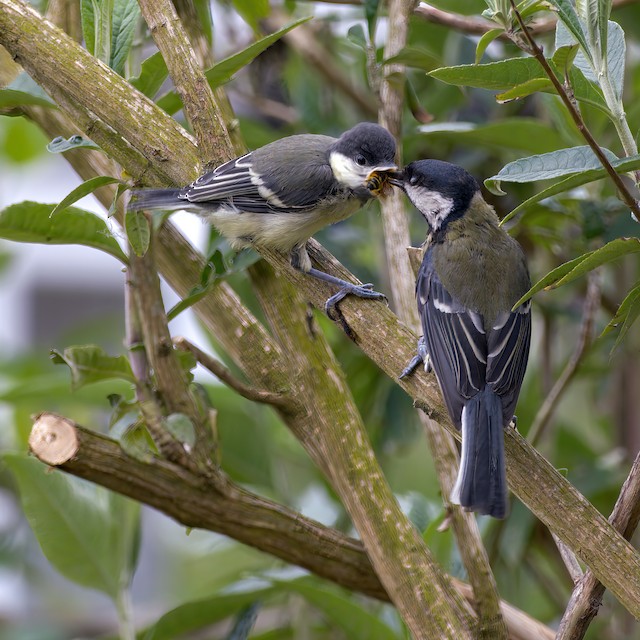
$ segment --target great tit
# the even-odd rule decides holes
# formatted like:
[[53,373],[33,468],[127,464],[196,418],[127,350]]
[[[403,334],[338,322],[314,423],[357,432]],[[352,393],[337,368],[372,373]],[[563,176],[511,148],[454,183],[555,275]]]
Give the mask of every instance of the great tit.
[[422,361],[435,372],[452,422],[463,432],[460,467],[450,501],[470,510],[500,518],[507,515],[508,497],[504,460],[503,430],[514,420],[514,413],[528,360],[531,332],[530,301],[512,310],[512,306],[530,289],[530,278],[524,254],[519,244],[500,227],[494,209],[485,202],[475,179],[461,167],[437,160],[421,160],[410,164],[390,182],[401,187],[428,223],[429,233],[416,284],[417,303],[424,336],[419,343],[418,355],[400,376],[408,375]]
[[395,164],[396,144],[391,134],[381,126],[371,123],[360,123],[337,138],[322,135],[304,134],[285,137],[223,164],[186,187],[178,189],[147,189],[134,191],[129,209],[189,210],[205,216],[236,249],[252,246],[262,246],[288,253],[291,265],[298,270],[340,287],[340,291],[326,301],[327,313],[347,294],[368,298],[385,298],[383,294],[372,290],[372,284],[355,285],[313,268],[306,249],[306,241],[320,229],[349,217],[373,197],[385,192],[387,173],[397,168]]

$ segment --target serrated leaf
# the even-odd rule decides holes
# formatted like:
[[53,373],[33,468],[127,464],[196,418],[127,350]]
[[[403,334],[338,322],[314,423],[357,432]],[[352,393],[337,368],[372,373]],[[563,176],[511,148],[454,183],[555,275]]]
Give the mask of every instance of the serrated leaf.
[[[58,471],[53,471],[36,460],[19,454],[5,453],[2,457],[17,481],[24,512],[46,557],[59,572],[69,579],[83,586],[103,591],[115,600],[121,588],[132,574],[137,552],[137,505],[98,486]],[[124,513],[123,509],[128,511],[125,532],[119,519]]]
[[117,74],[124,75],[125,64],[129,54],[136,28],[140,15],[140,10],[137,0],[114,0],[113,9],[111,19],[111,40],[109,65]]
[[93,213],[74,207],[69,207],[51,219],[50,215],[56,205],[25,201],[8,207],[0,212],[0,238],[17,242],[49,244],[80,244],[101,250],[113,256],[126,265],[127,260],[118,243],[111,234],[104,220]]
[[148,219],[143,211],[127,210],[125,216],[125,228],[129,242],[135,254],[140,257],[145,255],[149,247],[151,236],[151,231]]
[[476,47],[475,60],[475,64],[479,64],[486,50],[490,44],[504,33],[504,28],[495,28],[489,30],[483,34],[478,43]]
[[620,331],[614,344],[612,351],[616,350],[625,338],[628,331],[640,315],[640,284],[638,284],[627,295],[618,308],[615,315],[602,332],[602,336],[619,327]]
[[513,310],[542,289],[554,289],[573,281],[598,267],[627,255],[640,252],[640,238],[618,238],[598,249],[582,255],[554,269],[535,284],[513,307]]
[[160,88],[168,76],[168,69],[160,51],[152,55],[142,62],[139,75],[133,78],[129,79],[129,83],[148,97],[153,98]]
[[[281,29],[255,42],[241,51],[217,63],[204,73],[211,87],[216,88],[231,80],[234,74],[247,65],[261,53],[281,38],[292,29],[310,20],[311,16],[294,21]],[[157,105],[170,114],[176,113],[183,106],[177,92],[173,91],[168,93],[157,101]]]
[[553,5],[558,9],[558,14],[560,21],[571,33],[576,41],[581,47],[587,56],[591,57],[590,51],[585,32],[571,0],[550,0]]
[[82,198],[92,193],[97,189],[103,186],[116,183],[127,186],[125,182],[119,179],[107,176],[97,176],[84,182],[69,193],[61,202],[56,205],[50,215],[52,217],[70,206]]
[[100,347],[94,345],[69,346],[62,351],[51,350],[51,359],[56,364],[65,364],[70,368],[72,381],[72,388],[77,389],[85,385],[114,378],[121,379],[134,383],[135,381],[128,359],[124,356],[110,356]]
[[52,153],[62,153],[71,150],[82,148],[97,150],[101,150],[101,148],[93,142],[79,135],[75,135],[67,139],[66,139],[61,136],[54,138],[47,146],[47,150]]

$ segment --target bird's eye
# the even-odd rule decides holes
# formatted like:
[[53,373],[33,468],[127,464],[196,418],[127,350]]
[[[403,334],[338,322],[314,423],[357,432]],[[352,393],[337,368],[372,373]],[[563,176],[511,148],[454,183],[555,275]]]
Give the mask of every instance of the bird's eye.
[[355,162],[360,166],[364,166],[366,163],[367,162],[365,157],[361,154],[359,154],[355,156]]
[[411,177],[409,181],[411,185],[413,185],[417,184],[418,180],[417,175],[416,177],[415,175]]

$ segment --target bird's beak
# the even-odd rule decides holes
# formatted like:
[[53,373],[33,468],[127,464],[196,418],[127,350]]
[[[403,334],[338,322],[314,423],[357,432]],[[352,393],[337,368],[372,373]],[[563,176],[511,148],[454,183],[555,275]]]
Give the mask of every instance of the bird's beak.
[[380,165],[382,166],[375,167],[368,175],[365,182],[372,195],[376,197],[385,195],[389,191],[388,184],[390,174],[397,171],[397,165]]
[[387,182],[392,185],[404,190],[405,183],[404,182],[404,175],[402,171],[395,171],[387,173],[387,178]]

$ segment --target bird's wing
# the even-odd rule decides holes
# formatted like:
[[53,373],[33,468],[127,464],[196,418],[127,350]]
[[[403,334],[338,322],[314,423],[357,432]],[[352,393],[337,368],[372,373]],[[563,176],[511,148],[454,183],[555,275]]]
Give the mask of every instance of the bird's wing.
[[531,333],[531,303],[528,301],[512,312],[504,312],[498,315],[487,337],[487,368],[486,379],[491,388],[503,399],[504,415],[506,420],[510,420],[513,414],[526,369],[528,358]]
[[456,426],[460,429],[460,419],[464,402],[485,386],[487,343],[481,316],[465,307],[449,293],[440,280],[433,267],[431,251],[428,250],[421,266],[416,285],[416,291],[425,341],[431,364],[438,379],[447,406]]
[[307,209],[314,206],[331,190],[333,183],[331,168],[327,161],[327,148],[333,139],[325,136],[305,136],[303,143],[296,142],[297,136],[291,136],[272,143],[222,165],[199,178],[183,192],[183,197],[193,203],[226,202],[241,211],[260,213],[271,213],[286,212],[292,209]]

